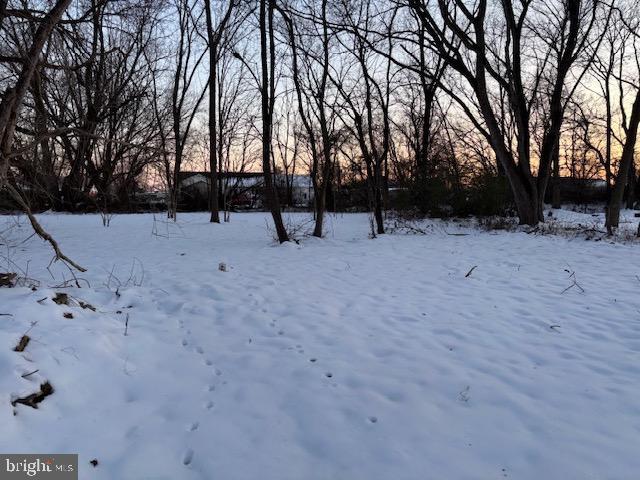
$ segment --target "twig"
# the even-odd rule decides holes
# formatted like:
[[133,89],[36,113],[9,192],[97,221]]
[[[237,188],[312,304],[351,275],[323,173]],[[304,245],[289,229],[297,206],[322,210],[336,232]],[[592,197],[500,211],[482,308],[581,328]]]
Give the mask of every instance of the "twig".
[[24,332],[24,335],[27,335],[38,323],[38,321],[32,321],[29,328]]
[[37,369],[31,372],[27,373],[21,375],[22,378],[26,378],[40,371]]
[[117,276],[114,275],[115,264],[114,263],[111,270],[107,279],[107,282],[104,284],[106,288],[110,290],[111,288],[111,282],[114,278],[118,285],[117,288],[122,285],[122,283]]
[[575,271],[570,271],[566,269],[564,270],[568,273],[570,273],[570,278],[572,279],[573,283],[566,288],[560,293],[563,294],[569,290],[574,287],[576,287],[582,292],[580,293],[584,293],[585,291],[577,281],[575,273]]
[[[144,267],[141,261],[135,256],[133,259],[129,277],[127,281],[125,282],[124,287],[128,286],[132,282],[133,286],[139,287],[143,284],[145,276],[145,272]],[[141,272],[141,276],[138,280],[136,270],[135,272],[136,266],[136,262],[139,264]]]
[[469,270],[465,276],[465,278],[469,277],[472,273],[478,266],[476,265],[474,266]]
[[413,221],[412,220],[400,217],[396,217],[394,220],[393,226],[389,228],[390,233],[400,232],[409,234],[424,235],[428,235],[432,233],[434,227],[432,224],[428,224],[423,228],[418,226],[419,222]]

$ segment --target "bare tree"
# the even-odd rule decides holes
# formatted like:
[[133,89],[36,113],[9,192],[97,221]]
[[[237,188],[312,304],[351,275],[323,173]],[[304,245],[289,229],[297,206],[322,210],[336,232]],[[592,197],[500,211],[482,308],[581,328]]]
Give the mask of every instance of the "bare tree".
[[49,124],[58,129],[69,128],[59,135],[60,153],[55,151],[56,145],[42,144],[42,159],[36,157],[34,171],[42,170],[50,195],[54,197],[58,182],[51,171],[58,162],[51,160],[54,155],[62,160],[62,198],[53,204],[62,205],[63,198],[67,209],[73,210],[78,205],[82,206],[96,194],[100,204],[119,200],[128,203],[128,190],[147,163],[153,159],[148,146],[157,132],[149,99],[152,88],[152,78],[158,19],[161,10],[149,1],[140,3],[119,2],[116,9],[107,8],[110,4],[93,4],[88,22],[70,25],[70,32],[49,51],[50,61],[58,59],[65,67],[40,78],[31,86],[37,118],[43,117],[44,128]]
[[261,97],[262,129],[262,163],[264,182],[265,200],[271,212],[274,222],[279,243],[289,242],[289,237],[283,222],[278,194],[274,181],[271,162],[272,152],[273,121],[275,102],[275,72],[276,52],[274,28],[274,20],[275,0],[259,0],[259,9],[260,53],[261,77],[260,87]]
[[[297,99],[298,115],[303,126],[311,158],[311,179],[314,191],[314,203],[315,223],[313,235],[322,238],[328,188],[332,181],[334,149],[336,141],[336,96],[329,98],[330,44],[328,9],[328,0],[321,0],[318,13],[313,3],[303,4],[304,12],[299,12],[296,19],[289,13],[280,7],[280,11],[286,23],[292,60],[291,70]],[[304,17],[311,18],[312,22],[306,22],[308,32],[300,33],[295,24],[303,23]],[[327,104],[331,99],[334,103],[332,107]],[[313,40],[319,38],[319,44]]]
[[[217,75],[220,56],[221,40],[231,38],[225,34],[234,11],[240,4],[239,0],[229,0],[218,23],[214,25],[214,21],[212,9],[211,0],[204,0],[204,5],[206,17],[206,28],[209,51],[209,136],[210,173],[209,204],[211,214],[210,221],[214,223],[220,223],[218,199],[218,185],[219,153],[220,149],[219,144],[223,140],[218,138],[218,110]],[[236,22],[235,31],[239,28],[242,22]]]
[[[621,14],[622,18],[627,17],[632,20],[623,20],[624,26],[632,36],[632,43],[634,62],[630,62],[635,68],[635,78],[625,78],[621,73],[619,77],[620,103],[623,130],[626,135],[619,164],[615,182],[607,208],[606,226],[610,234],[619,226],[619,219],[625,188],[629,188],[629,195],[633,197],[633,181],[629,181],[635,176],[634,167],[634,158],[640,121],[640,52],[638,28],[640,21],[637,11],[632,10]],[[626,109],[624,104],[625,94],[625,85],[629,86],[636,91],[630,113],[627,117]],[[628,16],[624,14],[633,13]]]
[[[21,68],[17,77],[12,86],[5,89],[0,106],[0,187],[8,189],[12,196],[25,211],[35,232],[52,246],[57,260],[61,260],[72,267],[80,271],[86,270],[74,262],[61,251],[56,241],[41,226],[18,190],[9,183],[8,178],[11,152],[19,113],[33,77],[38,67],[41,53],[54,28],[61,18],[71,2],[67,0],[58,0],[48,12],[42,16],[37,29],[34,34],[29,48],[25,56],[20,59]],[[7,15],[6,8],[6,1],[0,7],[0,26],[4,21]]]
[[[424,0],[409,0],[408,5],[420,19],[428,37],[430,47],[446,60],[447,64],[465,80],[475,103],[471,105],[451,88],[446,89],[459,103],[488,141],[511,186],[521,223],[534,225],[543,220],[542,207],[553,159],[558,143],[566,105],[576,87],[566,84],[572,69],[589,44],[600,41],[592,35],[597,19],[602,18],[603,6],[598,0],[568,0],[562,3],[547,1],[537,4],[529,0],[515,4],[510,0],[503,0],[497,7],[485,0],[469,5],[461,0],[444,0],[438,3],[437,15]],[[537,176],[533,168],[534,149],[532,143],[533,124],[536,119],[534,107],[544,103],[545,117],[540,123],[543,130],[538,157]],[[499,104],[492,94],[492,89],[505,92],[507,110],[502,112],[494,107]],[[487,24],[489,15],[499,18],[499,36],[488,37],[495,28],[490,29]],[[510,117],[513,121],[515,138],[510,137],[505,126]],[[610,13],[604,10],[605,23],[601,27],[606,29]],[[474,108],[481,114],[482,122],[475,119]],[[581,72],[574,72],[573,77],[581,79]],[[534,51],[531,57],[525,51]]]
[[164,159],[164,166],[169,193],[168,208],[168,217],[175,220],[177,216],[180,176],[181,168],[193,123],[205,94],[207,90],[206,86],[198,85],[198,73],[204,57],[207,52],[207,48],[199,48],[197,40],[199,24],[205,11],[198,11],[198,2],[194,0],[175,0],[174,7],[178,17],[178,43],[173,66],[173,73],[170,85],[170,95],[171,131],[167,131],[162,114],[162,108],[156,107],[156,118],[161,131],[161,137],[164,151],[168,151],[170,139],[172,136],[173,158],[165,154]]
[[[375,224],[375,233],[384,234],[384,199],[387,186],[388,161],[391,147],[391,125],[390,114],[393,43],[388,35],[386,39],[386,54],[381,56],[371,48],[372,41],[373,3],[368,0],[357,5],[342,1],[340,12],[344,19],[338,30],[345,34],[337,36],[343,47],[353,58],[350,70],[340,77],[332,72],[329,76],[344,103],[345,111],[338,112],[344,127],[358,144],[360,155],[365,167],[369,208],[373,213]],[[388,25],[393,25],[394,10],[388,20]]]

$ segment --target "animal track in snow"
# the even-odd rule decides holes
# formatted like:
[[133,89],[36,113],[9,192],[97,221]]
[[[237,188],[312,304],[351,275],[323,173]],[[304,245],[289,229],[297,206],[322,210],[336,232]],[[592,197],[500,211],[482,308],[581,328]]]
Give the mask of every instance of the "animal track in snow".
[[183,464],[186,466],[190,465],[193,459],[194,452],[192,448],[188,448],[185,452],[183,456]]

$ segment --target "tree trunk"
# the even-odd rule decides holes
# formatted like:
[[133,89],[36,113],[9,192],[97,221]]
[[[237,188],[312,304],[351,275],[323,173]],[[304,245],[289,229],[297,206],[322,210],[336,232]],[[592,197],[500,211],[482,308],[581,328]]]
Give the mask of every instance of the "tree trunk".
[[628,183],[627,194],[627,200],[626,205],[628,209],[633,209],[635,205],[637,196],[637,181],[635,163],[633,159],[632,160],[630,167]]
[[176,221],[177,219],[178,196],[177,187],[172,187],[174,188],[170,188],[167,209],[167,215],[168,219]]
[[[217,140],[216,109],[216,75],[215,71],[216,67],[214,63],[210,73],[209,98],[209,128],[210,144],[209,148],[210,152],[209,164],[210,168],[209,191],[209,206],[211,214],[210,219],[210,223],[220,223],[218,199],[218,162],[217,155],[218,151],[217,146],[218,138]],[[214,55],[210,55],[212,58]]]
[[216,122],[217,118],[216,111],[217,107],[216,102],[217,45],[214,36],[210,0],[204,0],[207,30],[207,35],[209,46],[209,65],[210,69],[209,82],[209,120],[208,124],[209,132],[209,160],[210,168],[209,191],[209,206],[211,214],[210,219],[210,223],[220,223],[218,199],[218,181],[217,141],[217,127]]
[[316,198],[315,221],[313,236],[321,238],[323,234],[323,223],[325,210],[326,194],[326,189],[322,188]]
[[374,199],[374,215],[376,223],[377,234],[384,234],[385,232],[384,226],[383,203],[382,192],[379,186],[376,186],[375,190]]
[[559,141],[555,150],[553,161],[553,172],[552,195],[552,206],[555,210],[561,208],[561,202],[560,179],[560,170],[559,147]]
[[[510,184],[514,199],[518,215],[520,225],[536,226],[540,222],[544,220],[543,212],[544,192],[541,196],[533,180],[520,170],[508,168],[510,165],[503,163],[505,169],[505,173]],[[547,187],[544,183],[542,187]]]
[[277,191],[274,185],[271,164],[271,151],[273,108],[275,89],[275,51],[273,25],[273,0],[260,0],[259,13],[260,42],[261,50],[261,74],[262,78],[261,93],[262,128],[262,161],[265,192],[264,198],[271,212],[274,222],[279,243],[290,241],[283,221]]

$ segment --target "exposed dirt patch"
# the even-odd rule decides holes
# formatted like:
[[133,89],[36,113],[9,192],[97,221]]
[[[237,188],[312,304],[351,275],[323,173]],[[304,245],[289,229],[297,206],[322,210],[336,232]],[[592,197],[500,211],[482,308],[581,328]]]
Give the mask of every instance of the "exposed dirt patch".
[[52,299],[55,304],[59,305],[69,305],[69,295],[65,293],[61,293],[59,292],[55,294],[55,295]]
[[0,287],[6,287],[10,288],[15,286],[17,275],[16,273],[0,273]]

